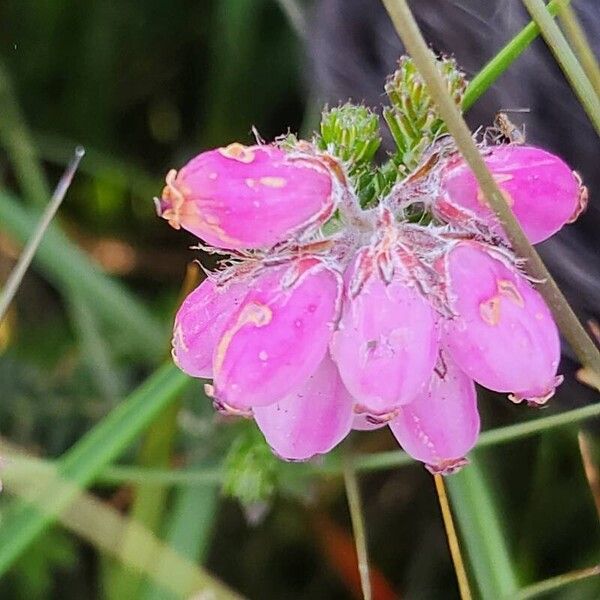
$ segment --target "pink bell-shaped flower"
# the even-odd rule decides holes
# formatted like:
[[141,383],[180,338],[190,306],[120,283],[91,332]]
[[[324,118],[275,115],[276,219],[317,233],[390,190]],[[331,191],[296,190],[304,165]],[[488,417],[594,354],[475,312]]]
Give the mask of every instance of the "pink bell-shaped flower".
[[341,319],[332,338],[331,347],[332,355],[338,366],[343,381],[356,400],[355,412],[379,416],[384,420],[392,417],[398,407],[409,402],[426,387],[438,353],[438,336],[433,309],[418,290],[395,276],[389,284],[383,281],[378,271],[373,272],[364,282],[356,295],[351,294],[352,283],[361,264],[361,251],[352,263],[346,276],[347,282]]
[[390,428],[402,447],[410,456],[424,463],[430,472],[446,474],[454,472],[466,463],[465,455],[473,448],[479,435],[480,423],[475,386],[473,380],[461,371],[446,352],[441,351],[437,366],[430,379],[427,390],[419,395],[409,404],[401,407],[398,416],[389,423]]
[[445,344],[459,367],[477,382],[492,390],[511,393],[511,399],[517,402],[524,400],[541,405],[551,397],[562,378],[556,376],[560,355],[560,342],[557,327],[547,306],[540,295],[516,269],[492,255],[485,244],[463,242],[455,246],[446,257],[446,268],[451,306],[457,316],[445,322]]
[[187,296],[178,311],[175,320],[172,344],[172,352],[173,358],[178,367],[190,376],[208,378],[212,377],[212,360],[214,348],[221,336],[224,325],[248,292],[248,287],[242,283],[232,283],[223,287],[217,287],[210,279],[206,279]]
[[[214,393],[216,400],[226,407],[241,410],[272,404],[283,399],[302,386],[316,370],[326,354],[330,336],[336,320],[342,283],[340,275],[316,259],[306,258],[292,266],[271,267],[252,284],[250,290],[236,312],[231,315],[215,348],[213,359]],[[294,273],[295,281],[289,282],[290,271]]]
[[269,247],[314,224],[324,222],[332,213],[335,208],[333,179],[324,163],[314,156],[293,156],[274,146],[260,145],[248,147],[235,143],[226,147],[205,152],[195,157],[178,172],[171,170],[167,176],[161,199],[156,201],[158,213],[175,228],[182,227],[217,248],[238,249]]
[[[538,243],[548,238],[559,230],[567,223],[573,222],[585,208],[587,201],[587,191],[576,174],[558,157],[536,147],[512,145],[504,145],[486,149],[485,161],[531,243]],[[451,223],[465,224],[474,218],[482,220],[498,237],[505,237],[500,225],[489,207],[474,175],[464,160],[460,158],[451,162],[442,173],[440,192],[432,207],[437,216]]]
[[253,410],[255,420],[269,444],[277,455],[287,460],[306,460],[317,454],[326,453],[344,439],[351,429],[353,414],[352,408],[353,400],[341,381],[336,366],[327,354],[318,368],[299,389],[275,403],[268,406],[256,406]]

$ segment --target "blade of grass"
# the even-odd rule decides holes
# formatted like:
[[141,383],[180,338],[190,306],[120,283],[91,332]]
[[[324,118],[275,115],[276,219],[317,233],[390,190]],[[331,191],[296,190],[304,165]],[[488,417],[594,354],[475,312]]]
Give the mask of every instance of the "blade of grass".
[[124,391],[124,386],[113,360],[107,342],[102,336],[96,317],[90,307],[75,294],[70,298],[70,308],[71,318],[76,328],[81,349],[86,365],[89,374],[101,396],[112,406],[122,395]]
[[[213,528],[218,503],[219,485],[193,485],[177,491],[170,520],[167,529],[166,542],[170,548],[193,561],[203,563],[207,550]],[[144,600],[168,600],[157,586],[153,586],[144,593]]]
[[[59,470],[53,468],[46,462],[29,458],[29,471],[24,478],[23,473],[12,469],[10,464],[3,470],[8,490],[17,495],[41,514],[48,514],[52,518],[58,517],[65,526],[79,535],[107,554],[111,554],[134,570],[145,573],[177,598],[186,599],[199,594],[226,600],[233,600],[239,596],[174,549],[160,542],[152,533],[139,524],[135,525],[138,552],[134,554],[124,552],[122,542],[123,532],[131,528],[132,524],[115,510],[82,491],[78,484],[62,476]],[[3,448],[5,455],[13,456],[12,449],[5,444]],[[65,497],[71,498],[67,504],[62,503]]]
[[511,563],[510,554],[503,535],[497,509],[493,500],[493,495],[487,482],[484,477],[480,464],[476,457],[471,457],[471,464],[448,479],[448,488],[455,514],[482,598],[492,600],[511,596],[518,588],[518,580]]
[[363,600],[371,600],[372,595],[368,556],[366,530],[363,515],[363,511],[361,497],[355,470],[353,464],[353,458],[349,449],[344,458],[344,464],[343,473],[347,498],[351,519],[355,542],[357,555],[358,569],[360,578]]
[[61,204],[71,183],[80,161],[85,152],[83,148],[79,147],[75,150],[75,154],[60,180],[51,199],[43,213],[30,238],[27,242],[0,295],[0,321],[2,320],[20,285],[22,280],[34,257],[50,224]]
[[[446,84],[437,68],[434,58],[425,41],[408,5],[406,0],[382,0],[405,46],[411,55],[426,84],[439,112],[463,157],[473,171],[479,185],[490,207],[498,218],[517,256],[526,260],[525,267],[534,280],[541,282],[537,288],[548,305],[559,328],[582,364],[600,375],[600,352],[580,322],[541,259],[526,237],[500,189],[497,182],[489,171],[473,139],[468,127],[448,91]],[[554,25],[544,7],[543,16]]]
[[574,9],[569,5],[564,5],[559,12],[559,21],[569,42],[575,51],[578,58],[596,93],[600,98],[600,67],[597,61],[593,50],[590,45],[585,32],[581,25]]
[[[70,241],[60,228],[52,224],[47,229],[34,260],[51,282],[68,296],[75,292],[109,324],[117,323],[131,337],[131,347],[151,360],[156,360],[162,354],[167,337],[163,327],[148,311],[125,287],[103,274],[89,258]],[[31,235],[38,220],[37,214],[28,210],[13,197],[6,192],[0,190],[0,229],[23,244]]]
[[600,99],[570,46],[557,24],[548,15],[543,0],[523,0],[523,3],[540,28],[542,36],[549,47],[591,121],[596,131],[600,136]]
[[[464,94],[462,105],[463,111],[467,111],[508,68],[536,38],[540,34],[540,30],[536,23],[532,21],[528,24],[488,62],[470,82]],[[545,7],[550,15],[556,16],[563,7],[569,5],[572,0],[553,0]]]
[[[167,364],[159,369],[143,384],[96,426],[76,443],[57,463],[58,470],[62,477],[81,487],[89,485],[108,464],[122,453],[159,413],[178,397],[191,381],[173,365]],[[30,506],[19,504],[6,512],[0,524],[0,576],[4,574],[35,538],[54,520],[57,513],[72,500],[72,495],[67,490],[53,500],[53,511],[40,512]]]
[[[177,430],[177,417],[181,403],[177,401],[170,404],[152,423],[145,434],[137,460],[138,464],[147,467],[166,467],[170,464]],[[170,489],[167,487],[150,483],[138,486],[133,490],[134,496],[133,505],[130,513],[134,522],[139,523],[156,533],[160,531],[161,520],[166,509],[166,503]],[[117,569],[111,579],[108,597],[114,599],[139,597],[142,580],[139,576],[127,569]],[[198,267],[194,262],[188,266],[180,295],[180,301],[198,284],[200,272]],[[124,538],[125,551],[137,552],[135,533],[132,529],[132,537],[128,536],[126,531]]]
[[600,565],[596,565],[591,567],[578,570],[563,574],[534,584],[521,589],[515,594],[506,599],[527,600],[556,591],[572,583],[595,576],[600,575]]
[[[152,482],[175,486],[196,485],[209,485],[222,480],[222,473],[218,468],[169,470],[153,469],[123,465],[111,465],[103,469],[94,480],[96,485],[118,485],[129,482],[146,483]],[[486,431],[481,434],[475,449],[481,449],[512,442],[558,428],[574,425],[588,419],[600,416],[600,403],[590,405],[547,417],[533,419],[529,421]],[[357,472],[372,472],[417,464],[411,457],[401,450],[370,454],[354,455],[354,467]],[[343,466],[336,455],[329,455],[322,464],[296,464],[292,466],[298,476],[307,477],[318,475],[332,476],[341,474]]]
[[443,478],[439,473],[433,475],[439,503],[453,564],[457,579],[461,600],[471,600],[472,596],[466,571],[461,552],[460,547],[455,528]]
[[578,432],[578,443],[579,447],[585,474],[588,484],[595,506],[598,517],[600,518],[600,473],[596,461],[594,460],[592,442],[588,435],[583,431]]
[[38,162],[35,149],[32,142],[17,100],[9,73],[0,59],[0,116],[0,143],[5,146],[10,160],[14,168],[17,179],[25,197],[29,203],[40,208],[45,205],[50,195],[50,190],[42,170]]

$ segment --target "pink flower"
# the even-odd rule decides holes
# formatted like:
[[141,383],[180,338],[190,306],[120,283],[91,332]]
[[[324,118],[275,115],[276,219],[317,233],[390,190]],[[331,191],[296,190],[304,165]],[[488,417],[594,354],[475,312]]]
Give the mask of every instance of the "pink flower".
[[191,376],[208,378],[213,376],[212,365],[213,350],[222,334],[224,325],[248,292],[247,286],[242,283],[235,283],[219,288],[211,280],[206,279],[186,297],[175,318],[172,352],[175,363],[185,372]]
[[[573,222],[585,208],[587,201],[587,191],[576,174],[559,158],[541,149],[528,146],[505,145],[486,148],[485,162],[502,190],[508,203],[529,239],[534,244],[543,241],[558,231],[567,223]],[[489,207],[473,173],[463,159],[452,160],[442,173],[440,192],[434,203],[433,210],[439,217],[448,222],[466,225],[478,219],[487,225],[496,236],[504,238],[504,234],[495,216]]]
[[430,472],[446,474],[457,470],[466,463],[465,455],[472,449],[478,438],[480,425],[475,387],[473,381],[459,369],[446,352],[441,352],[438,364],[430,379],[427,389],[409,404],[401,408],[397,417],[389,423],[391,430],[404,450],[414,458],[425,463]]
[[290,266],[270,268],[252,284],[244,300],[227,321],[213,354],[214,391],[216,399],[225,406],[240,410],[272,404],[283,399],[298,389],[314,373],[325,356],[333,326],[337,318],[342,277],[316,259],[305,259],[294,266],[293,273],[295,281],[288,282]]
[[324,161],[305,153],[287,154],[275,146],[261,145],[248,147],[235,143],[226,147],[202,153],[194,158],[178,172],[171,170],[166,177],[167,183],[157,204],[157,212],[175,228],[184,228],[214,247],[228,249],[265,248],[285,240],[291,235],[305,230],[312,225],[323,223],[335,210],[335,184]]
[[362,412],[381,417],[392,416],[398,407],[409,402],[425,389],[436,360],[438,349],[438,339],[433,310],[420,293],[397,276],[388,283],[384,282],[377,270],[368,277],[354,297],[351,288],[365,252],[361,251],[348,270],[342,315],[331,342],[331,351],[345,385],[356,399],[356,412]]
[[454,360],[464,372],[486,388],[501,392],[510,392],[514,401],[526,400],[532,403],[542,404],[549,399],[562,379],[556,375],[560,357],[560,342],[557,328],[550,312],[540,295],[516,269],[492,254],[486,245],[472,242],[458,244],[447,254],[446,261],[450,301],[456,317],[445,322],[445,343]]
[[254,417],[265,438],[276,454],[287,460],[305,460],[317,454],[326,453],[344,439],[351,429],[353,414],[353,399],[342,383],[335,365],[327,354],[318,368],[299,389],[274,404],[254,408]]

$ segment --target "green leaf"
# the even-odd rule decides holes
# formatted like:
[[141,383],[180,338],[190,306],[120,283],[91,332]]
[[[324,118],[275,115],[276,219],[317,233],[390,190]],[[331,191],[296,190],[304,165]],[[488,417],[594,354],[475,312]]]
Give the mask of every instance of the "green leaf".
[[[107,324],[118,325],[130,341],[130,347],[150,359],[155,360],[163,353],[167,336],[165,330],[148,311],[124,286],[102,273],[82,251],[78,249],[56,225],[50,225],[45,235],[34,260],[34,265],[40,267],[49,280],[68,296],[75,293],[92,308]],[[23,244],[28,239],[38,222],[39,215],[37,211],[28,210],[11,195],[0,190],[0,229]]]
[[42,514],[33,507],[22,502],[16,504],[4,514],[0,527],[0,576],[6,572],[36,537],[52,523],[57,513],[67,505],[78,488],[90,485],[104,467],[120,455],[160,412],[176,399],[192,381],[170,363],[160,368],[120,405],[73,446],[58,462],[58,471],[64,478],[77,485],[65,488],[57,497],[52,498],[52,509]]
[[461,540],[466,548],[481,595],[484,600],[496,600],[511,596],[518,588],[518,578],[513,569],[510,553],[503,534],[504,524],[493,499],[493,493],[486,480],[480,463],[476,456],[471,455],[471,463],[458,473],[446,478],[447,484],[452,502],[452,509],[458,522],[461,534]]

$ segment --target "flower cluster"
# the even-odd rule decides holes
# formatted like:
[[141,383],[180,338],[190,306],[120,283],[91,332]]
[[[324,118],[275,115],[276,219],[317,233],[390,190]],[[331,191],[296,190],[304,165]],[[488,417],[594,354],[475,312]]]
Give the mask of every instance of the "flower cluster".
[[[253,417],[275,453],[288,460],[303,460],[332,449],[353,429],[372,429],[388,424],[404,450],[436,472],[449,473],[463,464],[480,431],[474,383],[508,394],[512,401],[545,404],[562,378],[557,375],[560,353],[558,330],[544,301],[523,272],[467,165],[446,136],[441,136],[426,151],[418,168],[393,186],[375,208],[362,209],[344,163],[307,142],[246,146],[238,144],[202,153],[177,172],[170,172],[157,209],[172,226],[190,231],[223,257],[221,268],[209,275],[184,301],[175,319],[173,357],[181,369],[195,377],[214,379],[207,389],[221,411]],[[537,148],[523,145],[482,143],[480,151],[532,244],[545,240],[582,211],[586,195],[578,177],[561,159]]]
[[[319,133],[310,143],[288,136],[273,144],[242,145],[238,143],[199,154],[179,171],[170,171],[156,211],[175,228],[184,228],[199,238],[205,251],[221,255],[220,268],[213,272],[182,303],[175,320],[172,356],[181,369],[192,376],[214,380],[206,389],[219,411],[253,418],[274,452],[285,460],[303,460],[329,451],[353,429],[372,429],[388,425],[404,449],[434,472],[449,473],[460,467],[480,432],[475,383],[509,395],[510,400],[541,406],[551,397],[562,378],[557,374],[560,354],[559,334],[546,304],[529,281],[469,168],[449,137],[421,78],[410,58],[403,57],[384,87],[391,103],[382,112],[398,151],[378,168],[371,164],[380,143],[378,116],[365,107],[349,104],[324,112]],[[587,195],[578,177],[560,158],[525,144],[504,116],[479,141],[481,153],[532,244],[542,242],[585,209]],[[442,58],[436,63],[453,99],[459,106],[467,83],[453,59]]]

